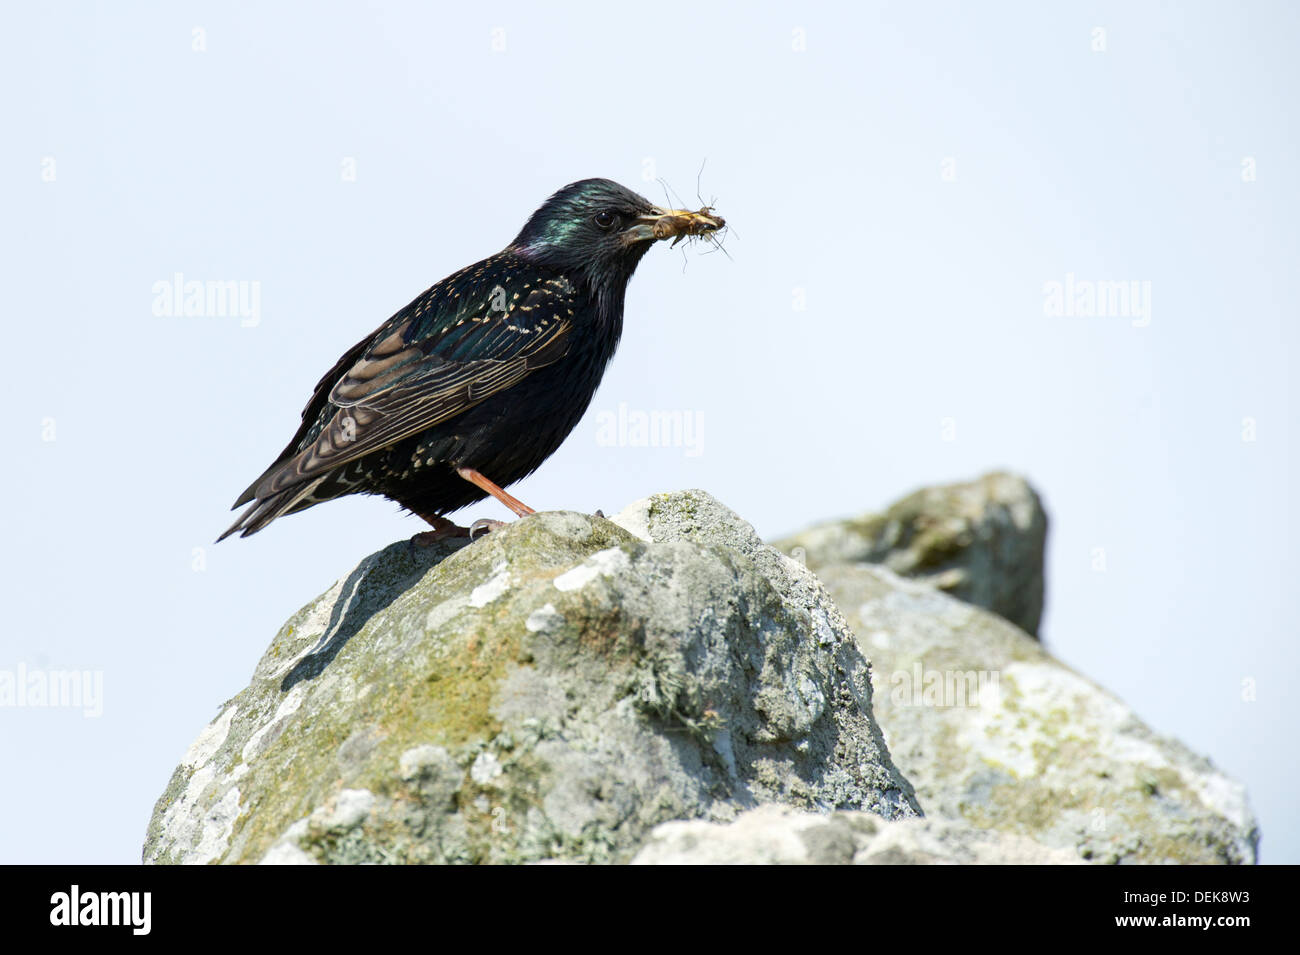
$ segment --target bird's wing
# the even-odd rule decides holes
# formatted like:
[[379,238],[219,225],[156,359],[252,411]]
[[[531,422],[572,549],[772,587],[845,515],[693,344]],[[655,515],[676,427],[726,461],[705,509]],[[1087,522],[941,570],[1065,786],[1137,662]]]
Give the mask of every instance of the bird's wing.
[[515,294],[505,287],[472,281],[455,282],[455,276],[417,298],[365,341],[351,349],[319,383],[303,414],[303,426],[278,460],[246,490],[235,506],[269,497],[452,418],[518,382],[534,370],[561,359],[568,351],[577,291],[563,278],[544,279]]

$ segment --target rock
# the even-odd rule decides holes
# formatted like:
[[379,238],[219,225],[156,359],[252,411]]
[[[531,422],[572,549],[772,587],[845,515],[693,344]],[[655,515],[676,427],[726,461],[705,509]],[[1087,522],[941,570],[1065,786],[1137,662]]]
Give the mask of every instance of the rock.
[[701,491],[640,501],[613,521],[566,512],[531,515],[468,545],[445,543],[424,550],[401,542],[371,556],[285,624],[258,665],[250,686],[229,702],[191,747],[154,809],[143,854],[150,863],[271,863],[627,861],[656,824],[675,819],[731,820],[746,810],[773,803],[809,810],[856,809],[894,820],[918,815],[912,788],[893,767],[871,714],[870,668],[839,610],[812,572],[760,542],[750,526]]
[[712,823],[700,820],[667,822],[654,828],[645,846],[632,861],[636,865],[742,865],[765,864],[802,865],[883,864],[1084,864],[1073,850],[1046,848],[1024,835],[977,829],[955,821],[932,817],[888,821],[866,812],[842,811],[826,814],[802,812],[783,806],[767,805],[743,813],[732,823]]
[[[796,535],[819,576],[760,542],[749,525],[701,491],[646,498],[609,521],[570,513],[534,514],[468,546],[451,542],[423,550],[401,542],[370,557],[285,625],[259,664],[251,684],[198,736],[155,808],[143,854],[147,862],[566,862],[981,863],[1014,862],[1254,862],[1259,834],[1242,788],[1185,747],[1150,731],[1124,704],[1051,657],[1023,629],[923,582],[952,583],[926,572],[913,581],[865,561],[849,530]],[[1007,573],[1013,528],[1036,526],[1008,490],[979,492],[1006,505],[1006,518],[969,522],[967,552],[948,550],[969,581]],[[936,553],[907,535],[927,525],[919,515],[882,534],[903,552]],[[1041,551],[1021,546],[1041,580]]]
[[925,584],[901,578],[882,566],[831,564],[818,572],[847,616],[873,666],[874,708],[895,763],[914,786],[925,815],[963,821],[974,828],[1027,835],[1044,846],[1076,850],[1086,860],[1111,863],[1254,863],[1257,857],[1258,831],[1242,786],[1176,741],[1157,735],[1118,699],[1047,654],[1039,643],[999,616],[953,598]]
[[1047,518],[1037,494],[1021,477],[994,472],[972,482],[922,489],[893,504],[882,514],[869,514],[859,518],[820,524],[775,544],[784,553],[799,554],[814,571],[832,565],[869,563],[885,565],[900,575],[922,580],[964,601],[996,612],[1032,635],[1037,635],[1044,601],[1044,558]]

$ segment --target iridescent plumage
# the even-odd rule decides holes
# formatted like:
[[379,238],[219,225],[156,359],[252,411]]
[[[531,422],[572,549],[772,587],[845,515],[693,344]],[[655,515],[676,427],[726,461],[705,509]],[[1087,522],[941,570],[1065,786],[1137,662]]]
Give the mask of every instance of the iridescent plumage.
[[483,498],[487,492],[466,471],[505,487],[532,472],[557,449],[585,412],[621,335],[625,287],[640,259],[656,239],[720,229],[724,221],[710,214],[661,209],[610,180],[592,179],[565,186],[537,210],[507,249],[436,283],[345,354],[317,384],[298,430],[283,452],[234,504],[249,507],[222,536],[254,534],[276,518],[349,493],[383,494],[438,526],[442,516]]

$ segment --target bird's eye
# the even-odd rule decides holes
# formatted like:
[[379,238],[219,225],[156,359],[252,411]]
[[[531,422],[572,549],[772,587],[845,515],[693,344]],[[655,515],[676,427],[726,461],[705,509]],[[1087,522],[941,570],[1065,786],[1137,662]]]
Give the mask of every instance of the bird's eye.
[[609,230],[614,228],[618,222],[618,215],[610,210],[603,210],[595,214],[593,218],[594,223],[603,230]]

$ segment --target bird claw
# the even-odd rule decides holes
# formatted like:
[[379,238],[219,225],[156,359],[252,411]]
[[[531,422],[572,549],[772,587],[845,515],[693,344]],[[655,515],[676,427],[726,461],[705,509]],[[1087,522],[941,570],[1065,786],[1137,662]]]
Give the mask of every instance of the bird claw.
[[446,540],[467,538],[472,542],[491,530],[505,526],[505,522],[485,518],[474,521],[469,527],[463,527],[450,522],[433,530],[417,533],[410,538],[409,543],[412,553],[416,552],[417,548],[426,548]]
[[468,529],[468,535],[471,541],[475,540],[480,536],[498,528],[506,526],[506,522],[493,519],[483,518],[474,521]]

